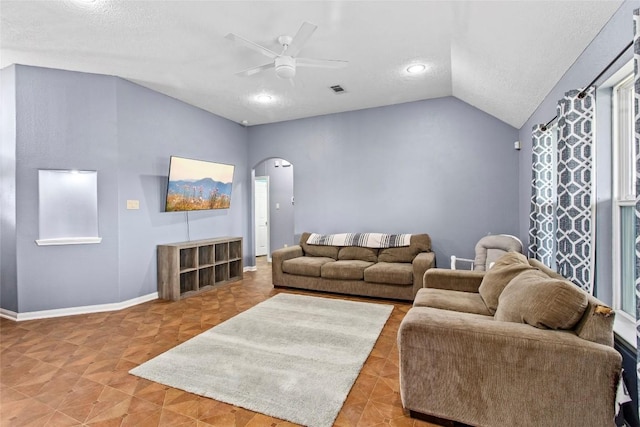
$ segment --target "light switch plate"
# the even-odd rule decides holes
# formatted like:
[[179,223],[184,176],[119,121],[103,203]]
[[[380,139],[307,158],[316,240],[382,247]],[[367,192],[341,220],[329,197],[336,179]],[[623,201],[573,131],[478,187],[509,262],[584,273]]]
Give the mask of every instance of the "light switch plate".
[[128,210],[138,210],[139,208],[139,200],[127,200],[127,205],[126,205]]

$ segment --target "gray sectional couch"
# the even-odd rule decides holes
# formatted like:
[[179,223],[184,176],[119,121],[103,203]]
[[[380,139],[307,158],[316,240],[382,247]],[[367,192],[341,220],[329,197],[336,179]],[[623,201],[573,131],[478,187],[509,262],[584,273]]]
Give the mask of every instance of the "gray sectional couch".
[[306,244],[311,233],[303,233],[298,245],[277,250],[272,253],[272,277],[274,286],[297,288],[346,294],[414,301],[414,297],[423,284],[423,276],[426,270],[435,266],[435,255],[431,250],[431,240],[428,234],[412,234],[409,246],[392,248],[377,249],[354,246],[327,246]]

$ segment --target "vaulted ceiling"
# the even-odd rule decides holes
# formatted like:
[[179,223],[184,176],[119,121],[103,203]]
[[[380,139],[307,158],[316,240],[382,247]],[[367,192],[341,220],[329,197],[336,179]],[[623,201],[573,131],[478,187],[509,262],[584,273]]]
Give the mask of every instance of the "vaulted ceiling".
[[[119,76],[234,121],[254,125],[453,95],[519,129],[618,8],[622,1],[138,1],[104,0],[0,1],[0,6],[0,68],[13,63]],[[236,72],[268,63],[270,59],[256,51],[224,38],[230,32],[280,53],[282,49],[277,40],[280,35],[294,36],[305,20],[319,26],[300,51],[300,57],[348,60],[345,69],[298,68],[292,83],[277,77],[273,68],[244,78]],[[423,74],[409,75],[405,69],[414,62],[427,65]],[[346,90],[338,95],[329,88],[338,84]],[[256,100],[261,93],[272,97],[267,103]]]

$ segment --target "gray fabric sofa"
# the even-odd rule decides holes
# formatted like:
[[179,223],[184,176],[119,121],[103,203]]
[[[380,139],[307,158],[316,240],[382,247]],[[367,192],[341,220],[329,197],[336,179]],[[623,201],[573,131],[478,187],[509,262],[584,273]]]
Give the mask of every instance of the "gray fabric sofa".
[[303,233],[299,245],[280,249],[272,252],[272,278],[274,286],[305,289],[355,295],[412,301],[422,285],[425,271],[435,266],[435,255],[431,250],[431,241],[428,234],[415,234],[411,236],[410,246],[394,248],[376,249],[353,246],[338,247],[306,244],[311,233]]
[[583,291],[540,263],[513,252],[502,256],[488,272],[431,269],[424,275],[424,288],[418,292],[413,306],[402,321],[398,334],[398,346],[400,354],[400,389],[403,406],[414,416],[438,421],[449,420],[482,427],[513,426],[533,427],[546,426],[580,427],[589,426],[614,426],[615,394],[621,367],[621,355],[612,347],[614,312],[597,299]]

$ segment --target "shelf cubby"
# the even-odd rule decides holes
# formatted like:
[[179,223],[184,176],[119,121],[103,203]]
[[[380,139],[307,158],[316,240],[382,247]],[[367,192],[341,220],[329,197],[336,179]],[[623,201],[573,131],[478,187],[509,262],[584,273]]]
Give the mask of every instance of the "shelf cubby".
[[214,245],[205,245],[198,248],[198,256],[199,266],[205,266],[214,264]]
[[228,250],[228,242],[223,242],[225,243],[220,243],[215,245],[215,259],[216,263],[218,263],[228,261],[229,257]]
[[179,279],[180,283],[180,293],[183,294],[188,292],[192,292],[198,290],[198,286],[197,282],[198,272],[195,270],[189,271],[181,274]]
[[197,252],[197,248],[184,248],[180,250],[180,270],[182,271],[196,268],[198,263]]
[[237,278],[241,278],[243,273],[242,268],[242,261],[240,260],[233,260],[235,261],[230,261],[228,265],[229,271],[229,280],[233,280]]
[[177,301],[186,296],[211,289],[215,286],[242,280],[243,276],[242,251],[242,237],[222,237],[222,238],[158,245],[158,290],[160,298]]
[[241,259],[242,257],[242,242],[240,241],[230,241],[229,244],[229,258],[230,260],[234,260]]
[[214,267],[207,267],[199,269],[199,289],[209,286],[213,286],[215,282],[214,281]]
[[228,274],[229,268],[228,264],[224,263],[225,264],[217,264],[215,267],[215,282],[216,284],[228,281],[229,278]]

